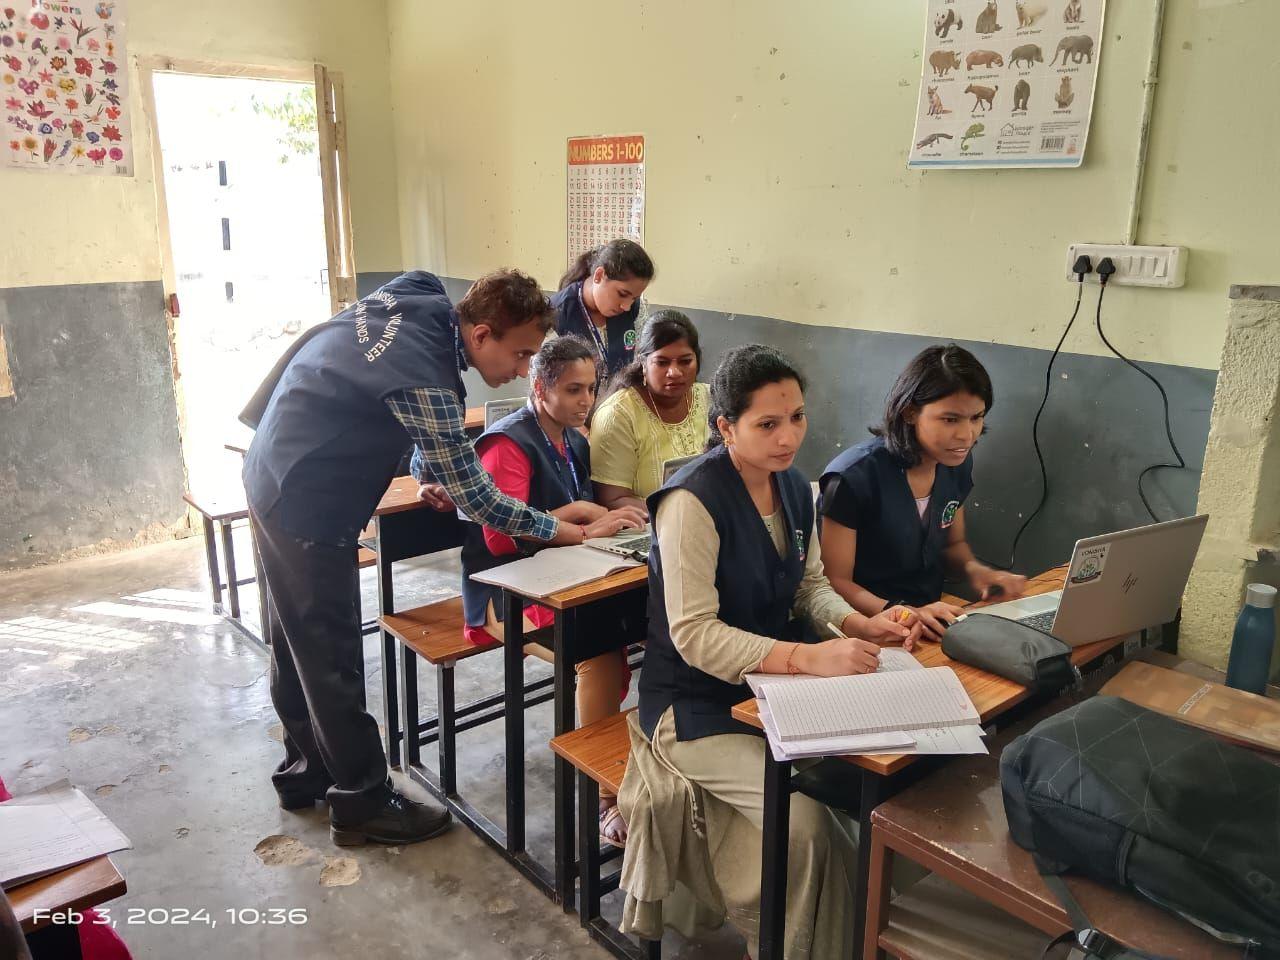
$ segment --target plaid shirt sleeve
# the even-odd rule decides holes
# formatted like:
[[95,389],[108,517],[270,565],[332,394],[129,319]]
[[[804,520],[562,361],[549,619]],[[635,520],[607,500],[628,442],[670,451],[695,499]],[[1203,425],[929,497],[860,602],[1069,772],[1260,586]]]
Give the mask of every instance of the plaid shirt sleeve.
[[408,432],[418,448],[415,458],[415,477],[429,474],[442,484],[454,502],[467,516],[502,533],[548,541],[554,538],[559,523],[556,519],[502,493],[480,463],[464,427],[465,410],[453,392],[439,388],[413,388],[394,392],[386,398],[387,405]]

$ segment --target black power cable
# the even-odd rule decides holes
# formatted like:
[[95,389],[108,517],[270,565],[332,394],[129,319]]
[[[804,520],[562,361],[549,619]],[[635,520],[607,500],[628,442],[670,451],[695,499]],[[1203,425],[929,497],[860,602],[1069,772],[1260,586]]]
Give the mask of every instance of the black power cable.
[[1108,349],[1119,359],[1153,383],[1159,392],[1163,403],[1164,423],[1168,442],[1177,462],[1173,463],[1158,463],[1150,465],[1141,471],[1137,480],[1138,495],[1153,521],[1159,522],[1159,518],[1146,497],[1143,487],[1143,480],[1149,472],[1163,468],[1185,469],[1187,464],[1176,443],[1171,429],[1170,406],[1168,397],[1164,387],[1155,376],[1117,350],[1108,339],[1102,327],[1101,308],[1108,279],[1116,270],[1110,257],[1100,260],[1097,270],[1101,283],[1095,318],[1097,332]]
[[1078,283],[1077,296],[1072,314],[1060,338],[1051,355],[1045,371],[1045,383],[1042,399],[1033,422],[1033,444],[1039,466],[1041,482],[1041,495],[1036,507],[1024,520],[1016,533],[1011,546],[1009,562],[1007,569],[1013,569],[1016,557],[1016,551],[1022,535],[1045,505],[1048,499],[1048,486],[1047,469],[1038,439],[1038,428],[1041,417],[1046,407],[1050,392],[1052,371],[1057,357],[1077,317],[1081,305],[1084,276],[1092,271],[1092,265],[1088,256],[1079,256],[1073,267]]

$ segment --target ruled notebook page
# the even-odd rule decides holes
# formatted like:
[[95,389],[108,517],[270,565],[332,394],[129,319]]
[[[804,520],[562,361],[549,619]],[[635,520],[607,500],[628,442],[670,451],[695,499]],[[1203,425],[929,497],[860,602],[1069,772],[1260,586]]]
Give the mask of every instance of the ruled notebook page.
[[804,680],[770,686],[767,695],[781,741],[837,737],[979,723],[976,709],[953,670],[947,666],[926,669]]

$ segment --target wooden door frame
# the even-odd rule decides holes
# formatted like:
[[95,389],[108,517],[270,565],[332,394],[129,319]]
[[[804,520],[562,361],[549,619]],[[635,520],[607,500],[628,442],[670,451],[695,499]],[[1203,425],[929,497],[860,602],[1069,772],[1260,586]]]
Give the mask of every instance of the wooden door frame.
[[172,312],[172,298],[176,298],[177,287],[154,84],[155,73],[176,73],[204,76],[274,80],[313,84],[316,94],[319,153],[322,177],[322,204],[331,305],[334,313],[355,299],[354,253],[347,182],[346,127],[341,75],[311,61],[269,65],[171,57],[159,54],[137,55],[138,84],[150,143],[157,218],[157,237],[161,261],[164,308],[180,434],[185,436],[185,407],[176,340],[176,318]]

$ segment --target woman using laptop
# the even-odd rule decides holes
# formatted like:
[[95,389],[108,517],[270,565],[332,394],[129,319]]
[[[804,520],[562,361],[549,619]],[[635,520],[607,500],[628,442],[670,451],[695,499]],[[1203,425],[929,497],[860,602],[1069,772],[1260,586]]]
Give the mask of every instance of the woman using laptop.
[[820,481],[821,551],[826,573],[840,595],[865,616],[899,604],[917,612],[927,637],[938,640],[962,610],[940,600],[945,575],[964,576],[983,599],[998,595],[1009,598],[1023,594],[1027,578],[993,569],[977,560],[966,541],[964,503],[972,488],[972,451],[984,431],[984,422],[993,400],[991,381],[982,364],[968,351],[953,344],[929,347],[913,358],[890,390],[882,423],[872,429],[873,437],[846,450],[827,466]]
[[[735,348],[724,359],[711,383],[711,449],[648,499],[655,533],[649,556],[650,600],[646,662],[640,678],[639,723],[645,737],[632,737],[633,749],[653,750],[636,767],[670,771],[693,795],[693,808],[703,816],[712,872],[729,917],[743,930],[753,955],[758,929],[764,738],[731,717],[731,707],[752,696],[744,677],[755,672],[833,676],[876,671],[880,641],[914,641],[919,631],[909,613],[894,609],[867,618],[853,609],[832,588],[821,568],[810,483],[792,465],[806,433],[804,379],[790,362],[773,348],[756,344]],[[828,807],[797,793],[791,803],[785,951],[788,956],[840,957],[853,955],[855,843]],[[828,638],[833,624],[845,635],[819,642],[803,643],[801,620]],[[643,870],[646,851],[627,848],[631,870]],[[639,795],[633,780],[622,788],[627,799]]]
[[[532,393],[529,404],[495,423],[475,442],[479,459],[502,493],[567,522],[582,525],[584,539],[614,535],[624,528],[643,527],[643,515],[633,505],[611,510],[592,502],[590,485],[591,453],[586,440],[579,431],[596,401],[597,355],[586,341],[571,334],[545,343],[529,364]],[[636,591],[583,607],[578,613],[582,648],[578,651],[576,700],[580,724],[585,725],[616,713],[629,685],[625,653],[628,643],[644,638],[644,598]],[[470,523],[462,554],[465,633],[474,644],[487,645],[503,636],[501,592],[496,588],[470,580],[472,575],[533,553],[545,546],[531,541],[517,541],[491,527]],[[601,795],[601,836],[609,842],[624,843],[625,831],[614,797]],[[524,608],[525,630],[551,626],[552,610],[532,603]],[[540,645],[530,645],[529,650],[550,663],[553,654]]]
[[627,239],[616,239],[582,253],[561,279],[559,292],[551,298],[557,335],[578,335],[593,345],[600,362],[603,379],[611,377],[633,360],[637,344],[636,325],[639,315],[642,294],[655,275],[654,263],[639,244]]
[[602,401],[591,422],[592,474],[598,502],[608,507],[631,506],[645,510],[644,499],[663,485],[663,462],[702,453],[708,437],[708,385],[696,382],[702,360],[698,332],[687,316],[675,310],[660,310],[647,320],[640,337],[635,359],[615,377],[610,395]]

